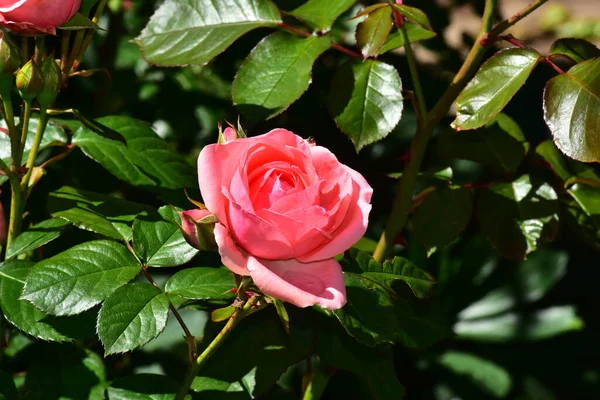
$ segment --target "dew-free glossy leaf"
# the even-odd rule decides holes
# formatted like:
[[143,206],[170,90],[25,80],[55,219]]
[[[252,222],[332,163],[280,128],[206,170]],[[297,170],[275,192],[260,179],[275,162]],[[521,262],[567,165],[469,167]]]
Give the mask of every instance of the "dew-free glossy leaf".
[[499,52],[483,64],[475,76],[457,98],[457,116],[452,125],[456,130],[465,130],[478,128],[490,122],[506,105],[522,86],[542,57],[537,51],[523,48],[511,48]]
[[404,4],[393,4],[393,7],[405,17],[409,21],[416,23],[420,25],[424,28],[430,31],[433,31],[433,29],[426,14],[421,10],[417,8],[408,6]]
[[561,38],[553,43],[550,50],[550,56],[552,57],[560,55],[569,58],[577,63],[596,57],[600,57],[600,49],[591,43],[583,39],[575,38]]
[[105,355],[130,351],[145,344],[160,334],[166,325],[169,309],[169,299],[160,289],[147,283],[132,283],[123,286],[116,290],[103,304],[98,316],[98,322],[97,326],[98,334],[105,348]]
[[573,174],[565,160],[563,155],[554,144],[551,140],[546,140],[538,145],[536,148],[536,154],[542,157],[550,166],[555,173],[564,181],[568,180]]
[[286,32],[275,32],[259,42],[239,69],[233,84],[233,102],[244,114],[256,121],[270,118],[282,112],[305,92],[310,83],[313,64],[320,55],[330,47],[332,39],[328,36],[310,36],[306,38],[298,37]]
[[49,194],[48,205],[49,210],[53,217],[60,218],[70,222],[78,228],[91,231],[114,239],[127,241],[131,240],[132,234],[131,226],[135,217],[140,214],[145,215],[153,211],[152,207],[101,194],[78,189],[67,186],[63,186],[56,191]]
[[[174,380],[165,375],[143,373],[139,373],[132,376],[119,378],[108,387],[107,392],[109,400],[174,400],[178,385]],[[189,396],[185,399],[189,400]]]
[[330,109],[340,130],[348,136],[354,144],[357,151],[369,144],[384,138],[397,125],[400,120],[403,108],[402,95],[402,85],[398,73],[395,68],[390,65],[378,61],[368,60],[355,60],[345,64],[339,68],[333,79],[329,100]]
[[7,250],[6,258],[9,259],[14,257],[17,255],[34,250],[42,246],[59,237],[71,224],[66,220],[59,218],[51,218],[35,225],[18,235]]
[[190,299],[226,299],[234,296],[231,291],[236,285],[230,270],[223,268],[217,268],[199,267],[197,268],[191,268],[180,271],[172,276],[165,285],[165,292],[181,296]]
[[506,370],[493,362],[472,354],[456,351],[448,351],[437,358],[437,363],[448,369],[458,375],[464,376],[487,393],[495,398],[504,398],[509,394],[512,384],[512,378]]
[[356,41],[358,47],[365,58],[378,54],[378,51],[386,41],[391,31],[392,25],[392,11],[391,7],[381,7],[368,15],[366,19],[357,26],[356,31]]
[[554,138],[554,142],[561,151],[570,157],[583,162],[600,162],[600,96],[600,56],[580,63],[571,68],[567,73],[556,76],[547,83],[544,95],[544,118]]
[[[405,26],[410,43],[413,43],[434,38],[438,35],[434,32],[424,28],[418,24],[406,21]],[[398,31],[394,31],[389,36],[387,40],[379,50],[377,54],[383,54],[387,52],[404,46],[405,43],[404,38]]]
[[351,7],[357,0],[308,0],[303,4],[291,11],[290,14],[298,18],[307,24],[315,30],[320,32],[329,31],[333,23],[340,15]]
[[254,29],[262,27],[274,27],[282,21],[277,7],[269,0],[166,0],[156,11],[136,41],[140,46],[145,59],[150,63],[163,66],[168,66],[194,64],[206,64],[214,57],[222,52],[241,36]]
[[100,164],[116,177],[136,186],[171,189],[192,188],[197,186],[195,170],[182,156],[168,146],[152,129],[148,124],[132,118],[123,116],[110,116],[94,120],[124,137],[126,143],[105,138],[84,127],[78,129],[73,138],[72,143],[82,149],[84,153]]
[[449,132],[440,135],[437,144],[438,153],[445,158],[456,158],[469,160],[493,167],[496,171],[504,173],[515,172],[529,150],[529,144],[520,128],[513,119],[501,112],[494,120],[481,129],[475,131]]
[[567,253],[544,249],[531,254],[526,261],[521,262],[515,271],[512,280],[507,284],[490,291],[480,299],[470,305],[458,314],[459,320],[465,320],[489,317],[509,310],[518,305],[531,303],[539,300],[566,274],[566,267],[569,259]]
[[433,191],[417,209],[412,218],[413,232],[418,241],[428,249],[446,245],[456,238],[466,227],[471,219],[473,208],[473,196],[471,190],[464,188],[445,188]]
[[159,210],[157,214],[139,217],[134,221],[133,228],[133,248],[144,264],[144,265],[156,267],[166,267],[182,265],[189,261],[199,252],[187,243],[179,227],[175,221],[170,220],[172,212],[167,205]]
[[98,304],[105,299],[117,289],[135,277],[140,271],[141,267],[135,258],[124,245],[112,241],[100,240],[79,244],[55,256],[39,262],[32,268],[27,277],[22,298],[31,302],[40,309],[50,314],[57,315],[72,315],[80,313]]
[[25,278],[33,265],[33,262],[18,260],[11,260],[0,264],[0,306],[6,320],[22,331],[36,338],[53,341],[68,341],[70,338],[60,333],[45,321],[48,315],[34,307],[30,302],[20,299],[25,282]]
[[594,249],[600,251],[600,188],[582,184],[575,184],[567,190],[572,199],[564,200],[563,209],[567,222],[574,232],[577,235],[587,244]]
[[528,175],[523,175],[513,182],[493,184],[481,194],[478,202],[477,213],[479,222],[482,232],[499,253],[510,260],[519,261],[524,259],[526,255],[535,250],[540,244],[553,239],[557,233],[558,227],[558,196],[552,187],[547,183],[533,179]]
[[584,323],[577,315],[574,306],[556,306],[533,313],[506,313],[495,317],[456,322],[454,326],[454,331],[460,338],[484,342],[507,342],[516,340],[529,341],[542,340],[569,332],[583,329]]

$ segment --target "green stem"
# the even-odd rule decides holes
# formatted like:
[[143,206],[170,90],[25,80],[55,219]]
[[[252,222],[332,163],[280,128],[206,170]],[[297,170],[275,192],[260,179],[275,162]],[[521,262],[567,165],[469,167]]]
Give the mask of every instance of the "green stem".
[[9,132],[11,143],[11,155],[13,160],[16,167],[20,165],[20,157],[19,155],[21,146],[20,141],[20,137],[17,131],[14,121],[14,113],[12,101],[10,94],[2,97],[3,105],[5,114],[5,118]]
[[188,392],[194,379],[199,371],[214,354],[218,348],[222,345],[225,340],[231,333],[234,327],[244,318],[251,313],[252,309],[260,299],[260,296],[253,296],[242,306],[237,307],[226,324],[216,337],[198,357],[195,364],[190,368],[179,388],[179,389],[174,400],[183,400]]
[[21,189],[24,193],[28,192],[29,181],[32,174],[39,149],[40,144],[48,122],[47,110],[44,106],[40,110],[38,125],[37,124],[36,134],[30,150],[26,166],[27,170],[25,175],[21,183]]
[[[19,159],[20,161],[26,145],[27,135],[28,137],[29,124],[31,116],[32,108],[32,101],[24,101],[24,107],[22,125],[22,129],[20,141],[20,147],[18,155],[20,156]],[[20,166],[20,162],[17,164],[16,162],[15,165]]]
[[11,179],[11,202],[9,222],[6,245],[6,249],[9,249],[12,242],[20,232],[22,223],[22,211],[23,207],[22,202],[22,193],[19,184],[18,179],[14,178],[15,179]]
[[84,29],[76,32],[74,41],[72,46],[70,50],[70,53],[65,64],[61,66],[63,77],[63,81],[66,81],[66,79],[69,75],[73,65],[78,55],[83,43],[85,33]]
[[[90,29],[85,31],[85,37],[75,60],[75,64],[79,64],[82,60],[84,56],[86,51],[90,44],[94,36],[95,30]],[[101,0],[98,5],[92,18],[92,22],[97,24],[103,12],[105,7],[109,0]]]
[[522,19],[526,17],[549,0],[537,0],[532,3],[511,17],[503,21],[490,30],[486,36],[495,36],[501,33],[518,22]]
[[422,128],[418,129],[410,147],[410,158],[404,169],[386,226],[373,255],[374,259],[381,262],[390,255],[395,238],[402,230],[407,220],[411,206],[418,173],[426,150],[434,128],[446,114],[452,104],[474,74],[480,63],[486,50],[481,41],[491,30],[498,6],[498,0],[486,0],[483,22],[479,34],[464,63],[447,90],[428,115]]
[[43,55],[44,57],[45,47],[45,37],[43,36],[36,36],[35,39],[35,48],[34,59],[35,63],[39,66],[41,66]]
[[22,38],[21,36],[21,65],[22,65],[26,64],[29,60],[29,53],[28,38],[27,36],[23,36]]
[[[422,120],[425,120],[427,113],[427,109],[423,92],[423,89],[419,77],[416,65],[416,61],[409,38],[404,21],[402,21],[397,25],[400,35],[403,37],[405,50],[410,73],[418,106],[418,111]],[[395,13],[399,13],[396,9],[393,9]]]

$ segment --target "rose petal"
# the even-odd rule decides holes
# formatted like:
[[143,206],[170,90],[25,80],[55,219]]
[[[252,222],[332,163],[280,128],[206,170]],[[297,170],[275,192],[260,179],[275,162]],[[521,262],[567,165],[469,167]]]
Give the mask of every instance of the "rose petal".
[[222,224],[216,223],[214,230],[215,238],[223,264],[233,272],[239,275],[249,275],[250,273],[247,267],[248,259],[248,255],[237,247],[227,229]]
[[340,265],[334,258],[313,263],[304,264],[295,260],[277,261],[266,261],[250,256],[247,265],[254,282],[263,293],[278,299],[286,301],[299,307],[307,307],[317,304],[324,308],[333,309],[340,309],[346,302],[346,294],[343,275]]

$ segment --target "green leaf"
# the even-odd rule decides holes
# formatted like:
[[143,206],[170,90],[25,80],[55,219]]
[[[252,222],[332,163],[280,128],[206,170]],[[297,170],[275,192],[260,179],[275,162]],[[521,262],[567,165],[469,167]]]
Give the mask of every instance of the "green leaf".
[[381,62],[370,60],[355,60],[345,64],[339,68],[333,79],[329,102],[331,112],[339,128],[351,139],[357,151],[369,144],[384,138],[398,124],[403,110],[402,93],[402,85],[396,69],[390,65]]
[[54,256],[38,263],[32,268],[27,277],[22,298],[30,301],[40,309],[50,314],[57,315],[72,315],[80,313],[98,304],[112,294],[115,290],[135,277],[139,272],[141,267],[135,258],[125,246],[112,241],[101,240],[82,243]]
[[357,0],[308,0],[305,3],[291,11],[290,14],[298,18],[307,24],[316,31],[323,32],[329,31],[334,22],[339,16],[350,8]]
[[564,201],[564,208],[567,222],[571,227],[575,234],[579,236],[584,242],[597,251],[600,250],[600,188],[590,186],[583,184],[575,184],[569,188],[567,192],[572,198]]
[[[405,22],[405,27],[407,31],[408,38],[410,43],[420,42],[419,41],[431,39],[437,36],[436,33],[424,28],[420,25],[415,23]],[[378,54],[383,54],[387,52],[404,46],[404,36],[397,31],[393,31],[390,35],[384,45],[379,49]]]
[[30,269],[34,264],[33,262],[17,260],[11,260],[0,264],[0,306],[6,320],[24,332],[32,336],[43,340],[58,341],[66,341],[71,339],[60,333],[54,328],[46,322],[47,314],[39,310],[27,301],[19,299],[23,290],[25,279]]
[[18,397],[18,393],[15,384],[11,375],[1,370],[0,371],[0,400],[16,400]]
[[433,29],[426,14],[418,8],[411,7],[403,4],[393,4],[393,7],[405,17],[409,21],[416,23],[420,25],[424,28],[430,30],[428,31],[433,31]]
[[365,58],[378,54],[378,51],[386,41],[392,29],[392,11],[391,7],[382,7],[369,14],[367,18],[357,26],[356,33],[356,41],[358,47]]
[[147,283],[132,283],[123,286],[116,290],[103,304],[98,316],[98,334],[105,348],[105,355],[127,352],[143,345],[153,339],[161,333],[166,325],[169,309],[169,299],[160,289]]
[[115,239],[129,241],[132,237],[131,225],[135,217],[140,214],[145,215],[153,211],[152,207],[131,202],[114,197],[78,189],[67,186],[63,186],[56,191],[49,194],[48,205],[49,210],[53,217],[61,218],[70,222],[81,229],[88,230]]
[[143,122],[129,117],[119,116],[102,117],[95,121],[116,132],[125,138],[126,144],[118,141],[105,138],[84,127],[78,129],[73,138],[72,143],[82,149],[84,153],[100,164],[116,177],[136,186],[155,188],[177,189],[197,187],[196,173],[193,167],[179,154],[160,139],[150,126]]
[[179,227],[175,222],[168,220],[168,214],[170,211],[168,207],[164,207],[159,210],[158,214],[151,216],[145,216],[136,218],[133,225],[133,248],[142,261],[146,266],[159,267],[168,267],[186,264],[199,252],[189,245],[186,241]]
[[234,297],[234,294],[230,291],[236,287],[231,271],[225,268],[216,268],[201,267],[185,269],[176,273],[169,279],[165,285],[165,292],[174,295],[178,295],[190,299],[228,299]]
[[524,261],[519,264],[510,283],[492,290],[479,300],[470,305],[458,314],[459,320],[466,320],[487,317],[507,311],[518,305],[531,303],[539,300],[565,275],[569,256],[564,252],[559,252],[545,249],[533,253]]
[[236,0],[227,2],[207,0],[166,0],[156,11],[136,41],[140,46],[145,59],[150,63],[163,66],[168,66],[194,64],[205,64],[223,51],[244,34],[254,29],[262,27],[274,27],[281,23],[281,18],[277,8],[270,0]]
[[584,325],[583,321],[576,315],[575,308],[571,306],[556,306],[529,314],[515,313],[506,313],[495,317],[472,320],[460,321],[454,325],[454,331],[460,338],[484,342],[506,342],[518,340],[529,341],[542,340],[569,332],[583,329]]
[[583,39],[573,38],[561,38],[553,43],[550,49],[550,57],[561,56],[567,57],[577,63],[583,62],[583,61],[600,56],[600,49],[591,43]]
[[564,181],[568,180],[573,174],[564,158],[562,154],[554,144],[551,140],[546,140],[538,145],[536,148],[536,153],[540,156],[551,166],[553,171]]
[[443,246],[449,243],[457,237],[468,225],[473,211],[473,196],[471,190],[466,188],[445,188],[433,191],[417,209],[412,218],[413,232],[417,240],[428,249]]
[[600,132],[600,56],[580,63],[571,68],[567,73],[561,74],[548,81],[544,95],[544,118],[554,138],[554,142],[561,151],[571,158],[585,162],[600,162],[600,141],[596,140]]
[[41,222],[33,226],[16,237],[7,250],[6,258],[10,259],[20,254],[29,252],[42,246],[59,237],[70,225],[70,223],[60,218],[53,218]]
[[511,48],[497,53],[483,64],[475,76],[457,98],[457,116],[452,125],[456,130],[465,130],[478,128],[490,122],[506,105],[526,81],[537,64],[543,58],[536,50],[520,48]]
[[311,74],[313,65],[317,58],[331,46],[331,38],[327,36],[310,36],[306,38],[298,37],[286,32],[276,32],[266,37],[255,47],[239,69],[233,84],[233,102],[239,108],[241,112],[257,121],[270,118],[284,111],[305,92],[311,81]]
[[176,382],[166,375],[148,374],[137,374],[129,377],[120,378],[114,382],[107,388],[108,400],[174,400],[178,386]]
[[482,192],[478,202],[477,213],[482,232],[501,255],[511,260],[517,261],[522,260],[542,243],[550,241],[556,236],[558,229],[558,209],[559,205],[557,194],[549,184],[532,179],[528,175],[524,175],[512,182],[494,184]]
[[98,25],[92,21],[86,16],[79,12],[78,12],[68,21],[62,25],[58,27],[58,29],[70,31],[74,30],[99,29]]
[[[49,121],[41,141],[39,149],[40,150],[53,146],[57,146],[62,145],[68,142],[68,137],[63,128],[51,121]],[[37,127],[39,122],[39,118],[31,118],[29,123],[28,132],[22,159],[22,165],[26,164],[30,150],[34,140]],[[3,133],[0,136],[0,157],[7,165],[11,165],[11,150],[10,137]],[[0,129],[8,129],[5,120],[1,118],[0,123]],[[0,174],[0,186],[9,178],[5,176]]]
[[510,392],[512,385],[512,378],[506,370],[489,360],[484,359],[472,354],[456,351],[448,351],[438,357],[437,362],[441,365],[458,375],[465,376],[488,394],[496,398],[505,398]]
[[437,144],[437,150],[441,157],[465,159],[493,167],[496,171],[504,173],[512,173],[516,171],[529,149],[529,145],[522,131],[515,121],[506,114],[500,113],[495,119],[480,130],[459,132],[455,133],[448,132],[440,135]]

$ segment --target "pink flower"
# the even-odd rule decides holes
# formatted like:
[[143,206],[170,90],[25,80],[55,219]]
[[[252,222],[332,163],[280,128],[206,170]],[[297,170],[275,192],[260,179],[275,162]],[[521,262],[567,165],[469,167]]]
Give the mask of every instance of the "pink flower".
[[0,24],[4,25],[11,30],[23,34],[56,33],[55,28],[67,22],[78,10],[82,0],[0,0]]
[[226,143],[206,146],[199,155],[198,166],[200,189],[207,208],[219,221],[213,229],[223,264],[236,274],[249,275],[263,293],[301,307],[317,304],[328,309],[340,309],[346,302],[344,280],[340,265],[333,257],[345,251],[363,236],[367,228],[372,190],[367,182],[359,173],[340,163],[330,151],[323,147],[313,145],[285,129],[275,129],[266,134],[254,137],[237,139]]

